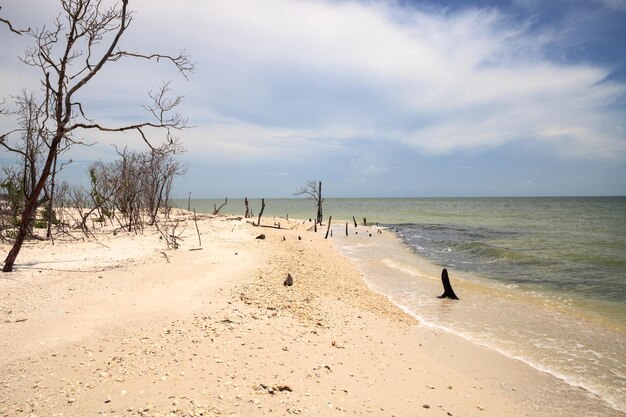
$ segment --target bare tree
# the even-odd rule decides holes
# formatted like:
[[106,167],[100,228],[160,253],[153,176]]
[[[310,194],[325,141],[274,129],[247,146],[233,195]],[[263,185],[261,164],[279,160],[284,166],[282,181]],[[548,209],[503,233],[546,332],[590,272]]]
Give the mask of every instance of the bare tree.
[[[175,56],[134,52],[121,49],[118,43],[132,22],[133,14],[128,8],[129,0],[122,0],[110,7],[105,6],[105,0],[59,0],[62,10],[51,26],[17,32],[29,36],[35,45],[28,49],[21,60],[25,64],[40,70],[43,94],[40,100],[41,115],[39,123],[41,129],[49,132],[47,153],[33,191],[25,203],[14,245],[5,260],[3,272],[11,272],[27,233],[27,227],[34,215],[40,195],[52,171],[53,162],[62,146],[77,143],[72,136],[81,130],[97,130],[103,132],[120,132],[135,131],[153,149],[146,136],[146,129],[153,128],[169,130],[184,128],[188,124],[179,114],[173,112],[180,102],[180,97],[169,98],[169,83],[150,93],[152,103],[144,107],[156,120],[115,127],[105,126],[88,118],[83,104],[75,98],[105,65],[129,57],[160,61],[170,61],[185,77],[195,68],[183,50]],[[5,141],[15,130],[0,135],[0,141]],[[8,19],[1,19],[10,29],[16,32]]]
[[177,156],[185,151],[177,138],[171,138],[169,142],[158,148],[151,149],[150,153],[145,155],[144,163],[140,170],[143,185],[142,190],[142,201],[145,206],[150,217],[149,222],[150,226],[154,224],[161,208],[169,209],[168,203],[170,198],[170,194],[174,178],[183,174],[186,170],[186,166],[180,162],[176,160]]
[[322,224],[323,216],[323,212],[322,208],[324,200],[322,196],[322,182],[317,180],[309,180],[306,185],[300,188],[294,195],[306,195],[308,199],[314,200],[317,208],[316,224]]
[[119,159],[108,163],[97,161],[91,164],[89,170],[91,185],[91,196],[94,209],[99,213],[98,222],[102,223],[107,219],[116,219],[122,227],[129,231],[142,229],[144,221],[143,216],[147,215],[149,225],[154,225],[160,212],[164,212],[167,218],[170,206],[169,202],[172,183],[175,177],[184,173],[186,167],[175,159],[183,150],[176,138],[172,139],[169,143],[146,152],[129,151],[126,147],[122,150],[116,149]]
[[[24,202],[28,200],[35,191],[36,185],[42,169],[49,142],[50,133],[43,127],[39,125],[42,115],[42,110],[37,102],[35,93],[23,91],[21,95],[14,98],[16,110],[10,113],[15,116],[18,126],[15,132],[20,134],[14,141],[9,135],[0,142],[0,146],[16,156],[15,164],[20,172],[19,185],[17,189],[19,196],[14,196],[20,199],[19,205],[23,208]],[[52,184],[44,184],[43,195],[36,201],[36,208],[48,201],[48,206],[44,215],[50,215],[51,205]],[[27,235],[31,235],[34,220],[32,216],[26,230]],[[53,179],[57,169],[55,160],[53,164],[51,175]],[[67,147],[59,147],[57,156],[64,151]]]

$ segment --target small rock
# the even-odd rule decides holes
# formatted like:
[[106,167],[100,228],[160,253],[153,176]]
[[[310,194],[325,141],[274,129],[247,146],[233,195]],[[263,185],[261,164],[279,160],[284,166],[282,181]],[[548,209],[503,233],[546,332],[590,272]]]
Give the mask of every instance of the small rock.
[[293,277],[289,274],[288,273],[287,277],[284,282],[284,286],[292,286],[293,284]]
[[428,409],[430,408],[430,405],[426,404],[425,405],[424,403],[423,408]]

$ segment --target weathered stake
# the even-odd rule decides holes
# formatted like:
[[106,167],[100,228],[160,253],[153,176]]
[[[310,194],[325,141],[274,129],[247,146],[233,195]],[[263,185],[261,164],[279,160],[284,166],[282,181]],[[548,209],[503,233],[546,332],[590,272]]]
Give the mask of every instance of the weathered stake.
[[261,217],[263,213],[265,206],[264,198],[262,198],[262,204],[260,213],[259,213],[257,226],[260,226],[261,224]]
[[201,238],[197,222],[196,210],[194,208],[194,221],[198,237],[199,243],[200,248],[201,246]]
[[330,216],[328,220],[328,224],[326,233],[325,238],[326,240],[328,237],[329,233],[331,224],[332,216]]
[[244,198],[245,210],[245,218],[249,218],[252,217],[249,207],[249,203],[247,197]]

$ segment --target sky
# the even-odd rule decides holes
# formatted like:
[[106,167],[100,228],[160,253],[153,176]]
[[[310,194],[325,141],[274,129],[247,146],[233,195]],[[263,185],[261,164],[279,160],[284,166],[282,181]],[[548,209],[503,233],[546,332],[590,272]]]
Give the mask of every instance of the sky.
[[[174,54],[183,48],[197,65],[187,81],[168,64],[129,59],[107,64],[79,96],[87,115],[112,127],[145,120],[141,105],[146,102],[146,93],[169,79],[174,90],[185,97],[179,110],[193,127],[177,132],[187,152],[180,158],[189,168],[175,183],[174,197],[290,197],[311,178],[323,181],[326,197],[388,197],[626,195],[626,0],[415,1],[411,0],[178,0],[129,0],[135,18],[121,42],[123,49]],[[29,41],[0,28],[0,98],[39,88],[40,73],[18,62]],[[70,182],[86,181],[88,164],[93,160],[115,158],[114,145],[146,150],[138,136],[81,132],[79,138],[95,145],[74,147],[62,157],[73,161],[62,174]],[[0,0],[0,15],[21,27],[41,27],[59,13],[58,1]],[[3,118],[0,129],[11,129],[11,120]]]

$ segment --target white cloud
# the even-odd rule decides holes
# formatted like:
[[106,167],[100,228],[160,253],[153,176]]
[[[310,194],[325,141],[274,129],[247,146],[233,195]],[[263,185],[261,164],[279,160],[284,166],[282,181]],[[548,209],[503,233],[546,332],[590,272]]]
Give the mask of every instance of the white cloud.
[[[296,137],[327,137],[337,131],[350,132],[357,137],[382,137],[402,142],[430,152],[441,153],[463,148],[492,147],[514,140],[545,140],[552,143],[555,136],[545,132],[560,131],[558,142],[570,153],[612,154],[624,152],[624,137],[618,121],[621,116],[607,111],[613,100],[626,92],[624,85],[603,82],[609,71],[600,67],[553,63],[544,56],[544,50],[559,33],[530,33],[524,25],[517,25],[495,10],[470,9],[457,14],[426,12],[379,2],[345,2],[270,0],[264,2],[219,0],[208,2],[188,0],[172,11],[161,2],[143,0],[136,5],[144,11],[137,18],[163,28],[169,19],[171,30],[155,35],[159,45],[187,44],[192,34],[191,50],[198,61],[198,72],[191,84],[197,90],[188,97],[194,106],[202,106],[245,127],[247,133],[240,136],[232,128],[228,146],[256,135],[260,142],[289,130]],[[201,129],[210,135],[223,133],[223,126],[203,125]]]
[[[592,156],[626,156],[623,111],[610,110],[612,102],[626,91],[624,84],[603,82],[609,71],[599,66],[557,64],[545,57],[545,49],[562,35],[555,32],[530,32],[524,23],[515,22],[496,10],[469,9],[456,13],[418,10],[383,1],[265,0],[181,0],[175,4],[162,0],[139,0],[129,2],[138,13],[122,45],[131,49],[172,53],[185,47],[197,62],[197,72],[189,83],[177,82],[187,96],[184,110],[196,128],[182,134],[186,147],[193,153],[209,152],[252,160],[279,152],[289,158],[349,145],[350,138],[369,138],[394,141],[433,153],[446,153],[461,149],[492,148],[516,140],[538,140],[565,154]],[[115,64],[108,69],[85,97],[100,106],[112,101],[122,118],[124,113],[135,113],[145,90],[156,87],[159,79],[175,77],[167,64]]]
[[626,11],[626,0],[598,0],[596,1],[602,4],[606,7],[610,9],[612,9],[620,11]]

